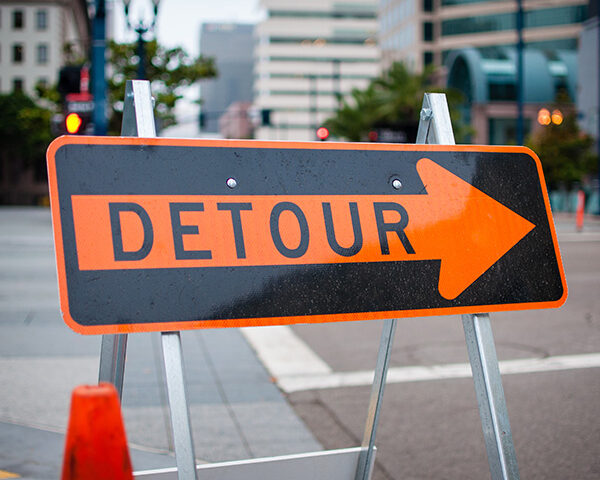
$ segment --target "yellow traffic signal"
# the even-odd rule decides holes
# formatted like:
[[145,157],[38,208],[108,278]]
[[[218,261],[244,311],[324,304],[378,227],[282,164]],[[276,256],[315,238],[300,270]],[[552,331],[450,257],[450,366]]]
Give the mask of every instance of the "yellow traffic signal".
[[78,133],[81,126],[83,122],[81,116],[76,113],[69,113],[65,119],[65,125],[66,129],[69,134],[74,134]]

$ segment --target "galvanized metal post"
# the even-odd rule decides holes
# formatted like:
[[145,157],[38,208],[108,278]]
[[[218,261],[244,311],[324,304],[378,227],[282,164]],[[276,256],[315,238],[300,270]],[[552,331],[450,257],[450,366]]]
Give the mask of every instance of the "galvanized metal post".
[[[463,315],[462,319],[468,353],[472,371],[484,437],[492,479],[513,480],[520,479],[508,416],[491,326],[489,314],[479,314],[477,315]],[[455,144],[446,98],[444,94],[425,94],[417,138],[417,143]]]
[[[196,469],[188,406],[186,397],[180,332],[162,332],[162,340],[167,386],[177,465],[179,478],[187,480],[196,479]],[[126,88],[121,135],[126,136],[135,136],[147,138],[156,137],[152,98],[149,82],[140,80],[127,81]],[[126,354],[127,334],[104,335],[102,341],[99,380],[114,383],[121,398]]]
[[[391,354],[394,336],[397,324],[397,319],[387,319],[384,323],[376,365],[363,441],[361,445],[362,449],[357,468],[356,480],[366,480],[370,478],[374,463],[375,440],[379,416],[383,399],[384,390]],[[417,135],[417,143],[446,144],[455,144],[451,124],[448,129],[446,123],[450,118],[446,99],[444,94],[425,94]]]
[[[156,137],[151,93],[149,82],[135,81],[128,81],[126,87],[121,134],[126,136]],[[122,398],[123,383],[127,343],[127,334],[119,334],[115,335],[103,335],[101,346],[99,377],[99,382],[109,382],[115,385],[120,399]]]
[[383,399],[384,390],[391,354],[393,344],[393,340],[397,324],[397,319],[386,319],[384,322],[378,355],[374,375],[374,379],[372,387],[365,429],[361,446],[362,448],[358,461],[357,470],[355,480],[368,480],[371,476],[374,465],[375,439],[380,412]]
[[462,320],[475,387],[490,470],[492,479],[515,480],[520,478],[508,415],[491,327],[490,319],[487,313],[477,315],[462,315]]
[[161,334],[168,394],[178,475],[179,480],[195,480],[197,471],[195,462],[193,440],[188,405],[185,388],[185,382],[183,370],[183,359],[180,332],[165,332]]

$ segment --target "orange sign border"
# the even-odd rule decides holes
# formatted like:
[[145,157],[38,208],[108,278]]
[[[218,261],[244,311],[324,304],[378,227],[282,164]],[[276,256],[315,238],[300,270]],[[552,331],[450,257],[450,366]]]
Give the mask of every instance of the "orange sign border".
[[[122,137],[61,136],[53,141],[48,148],[47,157],[50,200],[55,246],[61,311],[65,322],[74,331],[81,334],[114,334],[161,331],[172,331],[209,328],[231,328],[242,327],[367,320],[401,317],[420,317],[459,314],[468,314],[549,308],[558,308],[564,304],[568,295],[568,289],[540,159],[530,148],[517,146],[398,144],[343,142],[301,142],[246,140],[228,140]],[[63,146],[72,144],[96,145],[216,147],[324,150],[366,150],[375,151],[470,152],[523,153],[533,158],[537,169],[547,216],[564,293],[557,301],[447,307],[413,310],[401,310],[354,313],[236,319],[148,323],[134,323],[122,325],[110,324],[84,327],[72,318],[69,310],[63,242],[59,203],[55,157],[57,150]]]

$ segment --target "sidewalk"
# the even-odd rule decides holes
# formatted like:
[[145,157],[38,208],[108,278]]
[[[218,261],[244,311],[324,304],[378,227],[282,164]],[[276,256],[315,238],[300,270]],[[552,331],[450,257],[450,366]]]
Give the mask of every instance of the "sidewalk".
[[[0,208],[0,371],[0,383],[3,387],[0,403],[0,471],[11,472],[28,479],[59,478],[71,391],[76,385],[97,383],[101,337],[76,335],[63,322],[59,313],[50,212],[43,208],[5,208]],[[237,329],[182,331],[186,383],[197,461],[212,462],[316,451],[322,448],[288,404]],[[134,469],[141,470],[173,466],[174,462],[169,412],[165,386],[160,333],[129,335],[122,406]]]

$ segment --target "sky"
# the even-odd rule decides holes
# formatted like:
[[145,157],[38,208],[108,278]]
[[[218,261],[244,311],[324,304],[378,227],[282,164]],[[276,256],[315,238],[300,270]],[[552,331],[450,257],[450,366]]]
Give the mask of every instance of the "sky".
[[[196,57],[199,53],[199,40],[201,23],[222,22],[254,23],[260,19],[263,14],[259,6],[259,0],[160,0],[156,29],[157,37],[160,43],[168,47],[181,46],[190,54]],[[136,38],[135,34],[127,30],[124,18],[124,9],[122,0],[113,0],[112,5],[114,17],[113,31],[116,41],[132,41]],[[152,8],[152,0],[132,0],[129,8],[130,14],[130,22],[135,25],[142,18],[146,18],[145,23],[150,23]]]
[[[259,0],[160,0],[156,28],[156,33],[159,43],[168,47],[181,46],[189,54],[194,57],[199,55],[200,28],[203,23],[227,22],[246,23],[255,23],[265,16],[259,5]],[[193,137],[198,135],[197,121],[199,108],[194,102],[200,96],[200,87],[194,86],[187,89],[184,93],[185,98],[177,103],[176,116],[180,124],[163,133],[172,137]],[[113,19],[112,33],[116,42],[131,42],[137,38],[136,34],[127,29],[122,0],[108,0],[107,6],[111,6],[108,2],[112,3]],[[150,24],[152,15],[152,0],[131,0],[129,11],[130,21],[134,26],[143,18],[146,25]]]

